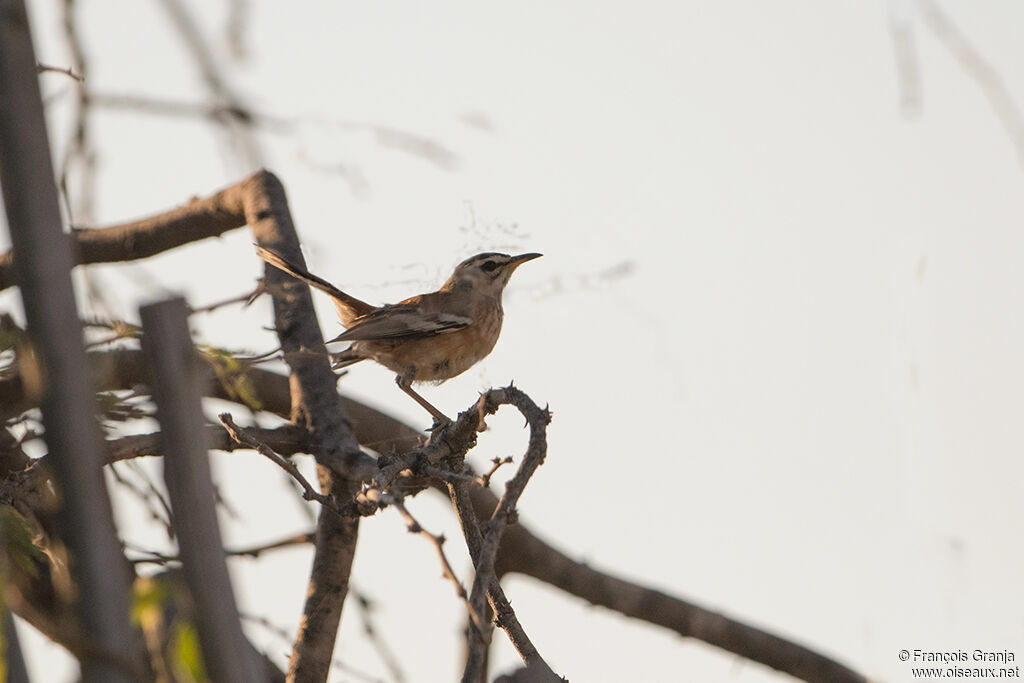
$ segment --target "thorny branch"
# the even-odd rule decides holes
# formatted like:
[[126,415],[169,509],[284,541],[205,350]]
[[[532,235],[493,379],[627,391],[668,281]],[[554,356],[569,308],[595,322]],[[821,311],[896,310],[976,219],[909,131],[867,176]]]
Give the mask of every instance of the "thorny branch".
[[[517,652],[527,665],[546,672],[552,678],[554,675],[535,647],[518,620],[497,578],[492,576],[488,588],[488,597],[497,625],[505,631]],[[463,482],[448,482],[448,491],[464,533],[473,561],[477,562],[483,543],[483,538],[479,525],[477,512],[474,508],[470,486]],[[470,640],[470,650],[467,656],[467,667],[472,672],[478,672],[487,653],[481,648],[473,648]]]
[[[541,411],[518,389],[509,387],[488,392],[473,407],[461,414],[456,424],[438,433],[438,437],[446,436],[450,428],[456,436],[456,441],[434,438],[431,443],[406,455],[397,457],[383,467],[372,485],[361,490],[357,507],[338,508],[332,501],[315,490],[292,463],[238,427],[229,413],[222,413],[219,417],[229,435],[240,444],[255,449],[287,472],[302,486],[304,500],[314,500],[340,516],[357,512],[367,515],[387,505],[395,507],[406,521],[409,531],[423,535],[434,544],[441,562],[444,576],[453,583],[460,598],[464,601],[481,643],[486,646],[488,630],[483,621],[484,607],[484,587],[475,605],[456,575],[443,549],[444,538],[423,528],[407,509],[401,496],[391,492],[390,487],[401,472],[419,463],[419,469],[429,469],[441,474],[444,470],[422,463],[439,460],[441,454],[450,454],[453,448],[458,448],[460,460],[476,441],[476,436],[485,416],[494,413],[501,404],[512,403],[531,419],[542,421],[541,431],[535,439],[531,430],[531,450],[502,500],[507,502],[496,509],[495,514],[500,521],[499,531],[489,533],[488,540],[492,545],[481,544],[480,549],[491,553],[489,561],[483,565],[491,573],[482,579],[478,568],[476,582],[489,589],[491,580],[497,583],[493,570],[494,558],[501,533],[527,480],[542,462],[544,449],[536,447],[537,439],[545,439],[543,429],[550,417],[548,411]],[[486,480],[503,464],[511,460],[496,458]],[[506,600],[500,603],[506,616],[512,611]]]
[[[465,478],[460,472],[437,467],[446,459],[461,463],[468,451],[476,445],[478,433],[484,429],[484,419],[495,412],[500,405],[511,402],[506,398],[507,392],[522,393],[510,386],[504,389],[493,389],[483,394],[473,406],[459,414],[454,422],[435,431],[427,443],[402,454],[381,456],[377,461],[377,470],[374,474],[372,483],[361,491],[354,501],[360,514],[369,515],[374,513],[379,503],[379,495],[388,490],[406,469],[417,475],[433,476],[442,481]],[[492,469],[484,481],[488,481],[501,462]]]
[[484,474],[476,478],[476,480],[483,488],[489,488],[491,479],[501,466],[505,464],[513,464],[513,457],[500,458],[496,457],[492,459],[492,467]]
[[[486,535],[478,541],[476,517],[466,519],[460,514],[476,570],[470,601],[473,611],[482,612],[485,608],[485,600],[489,593],[499,622],[503,627],[508,622],[507,632],[527,665],[539,666],[548,680],[558,680],[530,642],[518,636],[526,636],[506,599],[493,588],[498,583],[494,568],[498,548],[506,526],[516,520],[515,507],[529,480],[545,459],[547,450],[546,430],[551,418],[550,411],[540,408],[524,393],[513,386],[483,394],[476,407],[481,420],[484,415],[494,414],[501,405],[513,405],[522,413],[530,429],[529,445],[519,469],[506,485],[506,489],[488,522]],[[485,673],[486,642],[471,639],[463,679],[464,683],[480,680]],[[454,506],[459,507],[459,496],[465,501],[465,491],[459,491],[465,484],[450,484]]]
[[443,546],[446,540],[444,536],[435,534],[425,529],[413,516],[406,507],[403,500],[390,494],[383,494],[380,500],[381,504],[395,507],[406,522],[408,532],[422,535],[434,545],[441,563],[444,577],[452,582],[460,599],[465,603],[471,620],[478,634],[482,635],[486,633],[481,613],[475,610],[470,602],[469,595],[457,577],[447,557]]
[[[238,557],[257,558],[264,553],[274,550],[291,547],[310,544],[314,542],[314,532],[307,532],[290,536],[286,538],[243,548],[225,550],[225,557]],[[133,558],[129,561],[133,564],[147,564],[164,565],[181,561],[178,555],[169,555],[153,550],[125,545],[134,552],[144,553],[143,557]]]
[[322,494],[315,489],[293,463],[250,435],[243,429],[237,426],[229,413],[220,413],[219,418],[225,429],[232,438],[240,444],[254,449],[286,472],[301,485],[303,498],[308,501],[315,501],[340,517],[346,516],[328,497]]
[[71,67],[59,67],[47,65],[39,63],[36,68],[38,73],[57,73],[65,75],[79,82],[84,82],[84,77],[74,72]]
[[[328,499],[318,494],[291,463],[238,427],[227,412],[219,416],[226,430],[238,443],[254,448],[291,474],[302,486],[304,499],[317,501],[337,514],[372,514],[382,507],[390,505],[396,508],[405,520],[410,532],[423,535],[434,544],[441,562],[444,576],[453,583],[459,596],[465,603],[477,635],[472,641],[470,660],[474,670],[482,666],[489,637],[489,629],[482,619],[486,608],[485,600],[489,597],[498,620],[527,664],[540,664],[552,680],[557,680],[526,635],[501,589],[494,571],[494,562],[501,536],[506,525],[515,518],[515,506],[530,477],[543,462],[546,451],[546,426],[550,419],[550,412],[540,408],[517,388],[511,386],[484,393],[474,406],[460,414],[455,423],[438,431],[426,445],[402,455],[378,460],[379,469],[372,483],[361,490],[353,504],[338,508]],[[467,477],[458,472],[436,467],[441,460],[453,461],[460,470],[465,455],[476,443],[476,434],[481,430],[485,417],[507,404],[514,405],[522,412],[531,428],[530,444],[522,465],[506,487],[506,492],[495,509],[485,537],[466,531],[466,537],[477,571],[472,593],[468,594],[451,567],[443,548],[444,538],[425,530],[405,507],[401,494],[392,493],[391,488],[402,472],[409,470],[427,476],[431,474],[455,487],[487,482],[497,469],[512,458],[494,458],[490,472],[480,478]],[[465,680],[478,680],[484,671],[475,672],[471,679],[468,669]],[[462,495],[463,512],[468,507],[468,496]],[[453,492],[453,504],[459,505]]]

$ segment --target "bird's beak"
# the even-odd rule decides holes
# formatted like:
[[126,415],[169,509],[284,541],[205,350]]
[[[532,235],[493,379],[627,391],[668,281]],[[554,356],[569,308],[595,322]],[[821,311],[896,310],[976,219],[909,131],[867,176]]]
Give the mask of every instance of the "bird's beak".
[[514,270],[517,267],[523,263],[540,257],[543,255],[539,253],[527,253],[519,255],[513,257],[506,267]]

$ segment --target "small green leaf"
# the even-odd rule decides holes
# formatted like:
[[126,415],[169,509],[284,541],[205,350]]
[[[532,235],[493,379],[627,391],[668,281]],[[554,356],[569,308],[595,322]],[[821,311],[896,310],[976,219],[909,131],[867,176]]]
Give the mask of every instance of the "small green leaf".
[[182,681],[193,681],[197,683],[205,682],[209,680],[205,670],[197,632],[194,625],[190,622],[178,621],[175,625],[171,642],[170,653],[177,680]]

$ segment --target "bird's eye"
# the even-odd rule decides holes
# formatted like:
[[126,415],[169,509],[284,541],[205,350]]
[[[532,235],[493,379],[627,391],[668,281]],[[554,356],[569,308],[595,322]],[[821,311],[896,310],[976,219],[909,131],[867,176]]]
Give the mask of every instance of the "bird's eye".
[[498,264],[495,262],[490,260],[483,263],[481,267],[483,271],[488,272],[493,272],[497,268]]

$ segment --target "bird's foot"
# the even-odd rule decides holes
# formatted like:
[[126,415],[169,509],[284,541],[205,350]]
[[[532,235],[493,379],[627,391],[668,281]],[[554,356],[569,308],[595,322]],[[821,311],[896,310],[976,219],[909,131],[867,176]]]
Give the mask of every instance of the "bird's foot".
[[454,423],[452,420],[443,414],[433,416],[432,426],[427,431],[433,434],[444,429]]

